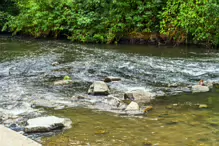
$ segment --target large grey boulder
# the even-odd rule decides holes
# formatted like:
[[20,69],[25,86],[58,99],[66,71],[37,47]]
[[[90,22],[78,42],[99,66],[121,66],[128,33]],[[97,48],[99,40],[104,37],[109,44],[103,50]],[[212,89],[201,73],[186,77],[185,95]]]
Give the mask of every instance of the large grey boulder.
[[209,87],[207,86],[198,85],[194,85],[193,87],[192,85],[192,91],[193,93],[204,92],[208,92],[209,91]]
[[127,100],[132,100],[138,103],[148,103],[152,100],[155,95],[153,93],[140,89],[136,90],[134,90],[126,93],[124,94],[124,98],[125,100],[129,99]]
[[32,119],[29,119],[27,122],[28,125],[25,127],[24,131],[28,133],[39,132],[47,132],[55,129],[59,129],[60,127],[60,129],[65,127],[66,129],[71,127],[72,122],[71,121],[70,119],[66,118],[60,118],[53,116],[50,116],[46,117],[40,117]]
[[107,84],[105,82],[101,81],[95,81],[90,87],[88,91],[88,94],[99,95],[108,95],[110,91]]

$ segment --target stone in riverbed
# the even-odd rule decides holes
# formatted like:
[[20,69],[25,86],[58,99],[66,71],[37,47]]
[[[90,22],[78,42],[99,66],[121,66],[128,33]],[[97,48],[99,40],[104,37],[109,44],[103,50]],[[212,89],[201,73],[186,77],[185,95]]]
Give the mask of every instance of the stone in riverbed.
[[122,79],[118,77],[108,76],[109,77],[105,78],[104,82],[109,82],[116,81],[120,81]]
[[209,91],[209,87],[200,85],[195,85],[193,86],[192,87],[192,91],[193,93],[204,92],[208,92]]
[[5,69],[7,70],[0,71],[0,78],[3,77],[9,76],[10,74],[9,69]]
[[204,104],[200,104],[199,107],[200,108],[208,108],[208,105]]
[[124,98],[125,100],[130,99],[128,100],[133,100],[138,103],[149,103],[152,99],[154,96],[155,95],[150,92],[138,89],[139,90],[134,90],[126,93],[124,94]]
[[125,110],[128,111],[138,111],[139,110],[139,106],[138,103],[132,101],[126,108]]
[[73,83],[73,81],[71,80],[58,80],[60,81],[56,81],[55,80],[54,85],[67,85]]
[[52,66],[56,66],[59,65],[59,62],[54,62],[53,61]]
[[70,128],[72,123],[70,119],[64,118],[60,118],[53,116],[49,116],[47,117],[40,117],[32,119],[29,119],[27,122],[28,125],[26,126],[24,130],[26,133],[41,132],[46,132],[56,129],[60,129],[65,127],[66,128]]
[[90,87],[88,91],[88,94],[99,95],[108,95],[110,91],[107,84],[105,82],[101,81],[95,81]]

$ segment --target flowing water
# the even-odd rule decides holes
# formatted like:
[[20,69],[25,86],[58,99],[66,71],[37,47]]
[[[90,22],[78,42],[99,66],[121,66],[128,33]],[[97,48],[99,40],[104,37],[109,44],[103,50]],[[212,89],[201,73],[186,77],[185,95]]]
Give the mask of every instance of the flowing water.
[[[123,81],[110,83],[109,84],[112,94],[123,93],[132,89],[141,88],[153,92],[162,91],[167,92],[166,87],[170,95],[175,95],[181,87],[197,84],[200,79],[210,82],[219,82],[219,54],[217,50],[210,50],[193,47],[161,47],[129,45],[95,45],[73,44],[65,41],[43,40],[13,39],[5,37],[0,37],[0,112],[16,115],[25,115],[38,113],[30,104],[32,100],[41,99],[51,100],[61,102],[67,102],[73,95],[82,94],[86,94],[89,87],[93,81],[102,80],[108,76],[113,76],[120,77]],[[75,108],[56,111],[51,111],[48,113],[71,118],[73,122],[73,128],[64,132],[64,133],[48,139],[44,139],[44,145],[95,145],[117,145],[125,146],[146,145],[159,145],[163,146],[174,145],[219,145],[219,117],[219,109],[217,105],[219,102],[217,89],[213,89],[210,93],[206,93],[190,94],[184,93],[174,96],[160,97],[152,102],[153,110],[142,117],[121,117],[111,113],[106,112],[105,107],[101,107],[99,104],[93,105],[92,109],[101,109],[97,111],[82,108],[75,105]],[[66,75],[70,76],[75,83],[67,86],[54,86],[52,82],[62,79]],[[203,109],[199,109],[197,104],[207,104],[209,108]],[[168,88],[170,84],[176,84],[178,88]],[[53,62],[59,62],[57,66],[52,65]]]

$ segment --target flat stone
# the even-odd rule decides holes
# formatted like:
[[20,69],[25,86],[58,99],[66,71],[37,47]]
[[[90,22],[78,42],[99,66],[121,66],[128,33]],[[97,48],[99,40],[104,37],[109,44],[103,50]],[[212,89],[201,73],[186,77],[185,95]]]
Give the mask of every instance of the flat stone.
[[120,81],[122,79],[118,77],[108,76],[109,77],[105,78],[104,82],[109,82],[116,81]]
[[19,133],[5,127],[1,125],[0,126],[0,145],[3,146],[42,146],[42,145],[30,139]]
[[54,85],[67,85],[73,83],[73,81],[71,80],[58,80],[60,81],[56,81],[55,80]]
[[192,87],[192,91],[193,93],[204,92],[208,92],[209,91],[209,87],[200,85],[195,85],[193,86]]
[[40,107],[53,108],[57,107],[57,104],[52,101],[42,99],[39,99],[32,101],[32,103],[31,107]]
[[69,119],[65,118],[60,118],[53,116],[50,116],[46,117],[40,117],[32,119],[29,119],[27,122],[28,125],[25,127],[24,131],[28,133],[39,132],[47,132],[55,129],[59,129],[60,127],[60,129],[66,126],[67,127],[69,127]]

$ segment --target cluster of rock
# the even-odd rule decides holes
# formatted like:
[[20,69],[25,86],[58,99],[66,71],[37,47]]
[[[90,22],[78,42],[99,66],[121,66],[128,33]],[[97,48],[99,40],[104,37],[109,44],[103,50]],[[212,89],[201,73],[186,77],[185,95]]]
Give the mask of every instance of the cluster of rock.
[[[108,106],[102,106],[103,110],[117,113],[121,115],[142,115],[148,112],[154,108],[150,105],[142,106],[146,104],[150,104],[151,100],[158,96],[165,96],[165,92],[161,91],[154,93],[141,89],[137,89],[126,92],[119,95],[118,96],[114,94],[110,94],[110,90],[107,84],[109,82],[116,82],[122,80],[117,77],[113,77],[109,76],[103,81],[97,81],[93,82],[90,86],[88,90],[88,95],[80,95],[72,98],[70,102],[62,103],[58,101],[51,101],[42,99],[34,100],[31,107],[48,107],[56,109],[62,109],[66,107],[73,107],[73,104],[77,101],[84,102],[95,103],[102,102],[100,103],[110,105]],[[71,120],[64,118],[60,118],[52,116],[46,117],[40,117],[32,119],[27,120],[27,126],[25,126],[24,131],[28,133],[39,132],[47,132],[56,129],[66,128],[70,128],[71,124]],[[212,86],[211,85],[205,86],[197,85],[187,87],[181,91],[194,93],[201,92],[208,92]],[[54,85],[65,85],[74,82],[71,80],[61,80],[54,82]],[[202,106],[199,108],[203,108],[203,104]],[[178,86],[174,86],[174,88]]]
[[[88,94],[96,96],[97,94],[98,96],[102,95],[106,96],[105,99],[106,99],[108,103],[117,108],[114,108],[110,111],[116,110],[116,112],[122,114],[135,115],[144,114],[145,111],[144,107],[140,107],[140,104],[146,103],[150,103],[150,101],[154,98],[154,94],[149,92],[142,89],[139,89],[133,90],[123,94],[122,99],[120,95],[120,97],[114,97],[114,95],[108,95],[110,94],[110,90],[108,86],[105,82],[120,81],[121,79],[117,77],[108,77],[103,81],[97,81],[93,82],[93,83],[88,90]],[[130,104],[126,104],[127,101]]]
[[[103,81],[95,81],[90,87],[88,91],[88,94],[96,96],[97,95],[107,96],[106,97],[108,103],[116,105],[117,109],[118,114],[118,110],[122,110],[120,112],[124,114],[133,114],[131,113],[138,114],[143,114],[148,111],[152,109],[152,106],[140,106],[143,104],[148,104],[152,101],[151,100],[158,96],[163,96],[167,95],[162,91],[159,91],[155,93],[150,92],[142,89],[138,89],[129,91],[123,94],[123,97],[114,97],[114,95],[108,95],[110,94],[110,90],[106,82],[118,81],[122,80],[120,78],[116,77],[108,77]],[[176,84],[168,86],[168,87],[173,87],[168,89],[176,89],[175,94],[186,92],[184,93],[193,93],[206,92],[210,91],[210,89],[214,87],[212,83],[208,83],[205,87],[205,85],[195,85],[187,87],[181,87],[180,91]],[[124,101],[129,101],[128,104]]]

